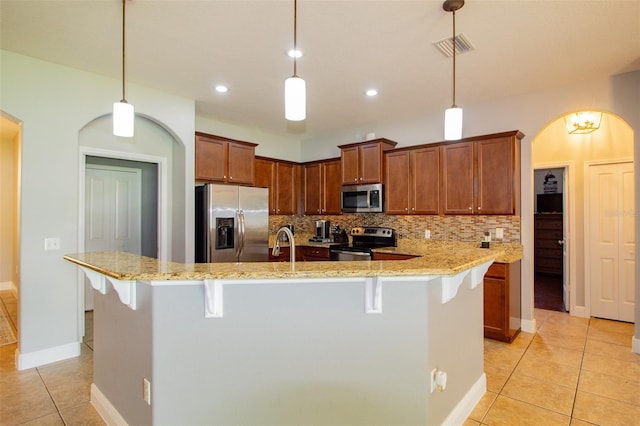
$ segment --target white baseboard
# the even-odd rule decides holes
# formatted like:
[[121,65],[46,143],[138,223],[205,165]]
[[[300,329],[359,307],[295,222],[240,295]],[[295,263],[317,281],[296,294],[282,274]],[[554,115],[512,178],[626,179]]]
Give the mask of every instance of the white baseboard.
[[16,352],[16,361],[18,370],[23,370],[75,357],[80,355],[80,342],[76,342],[29,353],[22,353]]
[[4,291],[11,290],[15,292],[15,287],[12,281],[7,281],[3,282],[0,282],[0,291]]
[[482,373],[481,377],[476,381],[462,399],[456,406],[442,424],[445,425],[462,425],[466,420],[486,392],[486,374]]
[[536,333],[537,329],[536,319],[534,318],[530,320],[521,319],[521,331],[529,333]]
[[635,336],[632,336],[632,352],[639,354],[640,354],[640,338],[636,338]]
[[575,306],[573,310],[570,311],[570,315],[578,317],[588,318],[589,317],[589,313],[587,311],[585,306]]
[[109,426],[126,426],[128,425],[124,419],[107,398],[93,382],[91,385],[91,402],[94,407],[105,423]]

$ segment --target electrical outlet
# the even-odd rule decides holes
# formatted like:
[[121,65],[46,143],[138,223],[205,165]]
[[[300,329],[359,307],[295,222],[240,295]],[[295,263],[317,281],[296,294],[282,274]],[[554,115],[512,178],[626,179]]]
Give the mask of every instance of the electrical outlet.
[[143,400],[149,405],[151,405],[151,392],[150,383],[148,379],[144,378],[143,379]]
[[497,240],[498,239],[503,239],[504,237],[504,229],[502,228],[496,228],[495,235]]
[[429,231],[428,229],[424,231],[424,238],[426,239],[430,239],[430,229]]
[[45,251],[54,250],[59,250],[60,248],[61,243],[60,242],[60,238],[45,238],[44,243],[44,249]]

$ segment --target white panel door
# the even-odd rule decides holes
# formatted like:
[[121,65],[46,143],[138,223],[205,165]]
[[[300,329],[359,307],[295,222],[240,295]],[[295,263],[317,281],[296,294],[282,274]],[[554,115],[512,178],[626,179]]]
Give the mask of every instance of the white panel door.
[[591,292],[591,315],[615,320],[634,321],[635,296],[634,291],[635,282],[634,197],[634,180],[633,163],[617,163],[615,164],[595,165],[589,167],[589,205],[589,221],[586,225],[590,232],[590,251],[588,261]]
[[[141,170],[112,166],[92,165],[87,164],[85,178],[85,251],[123,251],[137,254],[141,254]],[[91,287],[85,284],[85,310],[93,309],[93,303]]]

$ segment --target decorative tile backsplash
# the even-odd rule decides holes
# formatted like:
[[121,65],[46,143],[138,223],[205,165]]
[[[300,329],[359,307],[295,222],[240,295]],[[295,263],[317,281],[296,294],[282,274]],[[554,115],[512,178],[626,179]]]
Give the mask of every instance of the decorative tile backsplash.
[[395,229],[399,238],[418,239],[424,239],[425,230],[430,230],[432,240],[461,241],[468,242],[481,241],[485,232],[490,231],[492,240],[496,241],[496,228],[503,228],[504,238],[500,241],[508,243],[520,243],[520,216],[481,216],[469,215],[451,216],[411,215],[401,216],[373,213],[371,214],[352,214],[319,216],[270,216],[269,222],[270,228],[270,234],[275,234],[280,226],[293,223],[296,233],[312,234],[315,232],[314,221],[320,219],[329,220],[332,226],[337,225],[348,230],[356,226],[383,226]]

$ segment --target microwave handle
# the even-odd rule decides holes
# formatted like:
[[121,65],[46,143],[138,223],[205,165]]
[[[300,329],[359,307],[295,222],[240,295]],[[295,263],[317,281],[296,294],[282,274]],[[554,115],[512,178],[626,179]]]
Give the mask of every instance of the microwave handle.
[[370,209],[371,207],[371,199],[373,192],[372,190],[368,191],[367,192],[367,209]]

